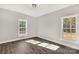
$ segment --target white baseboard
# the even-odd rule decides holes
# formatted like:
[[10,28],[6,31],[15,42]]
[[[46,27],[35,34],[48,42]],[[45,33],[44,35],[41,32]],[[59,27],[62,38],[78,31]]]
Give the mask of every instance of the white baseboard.
[[59,40],[51,38],[44,36],[38,35],[38,37],[48,40],[53,42],[58,43],[62,45],[66,46],[79,50],[79,45],[78,44],[74,44],[70,42],[61,40],[62,39]]
[[8,40],[0,41],[0,44],[10,42],[20,40],[33,37],[37,37],[35,35],[33,36],[29,36],[19,37],[14,39]]

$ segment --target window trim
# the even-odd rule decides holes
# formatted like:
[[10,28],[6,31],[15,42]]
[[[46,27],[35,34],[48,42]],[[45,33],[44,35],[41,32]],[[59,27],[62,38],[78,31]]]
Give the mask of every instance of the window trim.
[[[77,31],[78,27],[77,28],[78,24],[78,14],[74,15],[65,16],[61,17],[61,35],[60,33],[61,37],[60,39],[62,40],[66,40],[62,37],[64,36],[63,31],[63,22],[64,18],[72,17],[76,17],[76,31],[75,36],[76,34],[76,40],[78,36],[78,29]],[[73,27],[72,29],[74,29]]]
[[[27,36],[27,20],[25,19],[19,19],[18,22],[18,34],[19,37],[23,36]],[[26,27],[25,34],[20,34],[20,29],[23,28],[19,26],[20,25],[20,21],[25,21],[26,23]]]

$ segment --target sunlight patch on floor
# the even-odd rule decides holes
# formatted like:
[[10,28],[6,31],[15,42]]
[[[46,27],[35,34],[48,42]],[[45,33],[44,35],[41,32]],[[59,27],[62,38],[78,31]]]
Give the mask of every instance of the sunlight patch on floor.
[[47,48],[51,50],[56,50],[60,47],[58,46],[53,44],[45,43],[41,43],[37,45],[40,46]]
[[38,41],[32,39],[30,40],[26,40],[26,42],[34,44],[42,43],[39,41]]
[[43,42],[31,39],[30,40],[26,40],[25,42],[33,44],[37,44],[37,46],[39,46],[52,50],[56,51],[56,50],[60,47],[56,45]]
[[41,43],[37,45],[40,46],[45,47],[49,45],[48,43]]

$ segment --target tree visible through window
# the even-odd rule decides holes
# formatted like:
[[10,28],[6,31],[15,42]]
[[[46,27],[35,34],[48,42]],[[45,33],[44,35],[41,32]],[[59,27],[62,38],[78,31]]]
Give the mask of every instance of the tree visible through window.
[[72,39],[75,39],[76,37],[76,17],[67,17],[69,18],[64,18],[63,21],[63,29],[64,39],[70,39],[68,40]]

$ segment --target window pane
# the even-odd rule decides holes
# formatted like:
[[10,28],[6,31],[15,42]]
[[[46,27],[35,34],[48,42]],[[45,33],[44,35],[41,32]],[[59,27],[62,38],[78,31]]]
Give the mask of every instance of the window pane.
[[67,33],[70,33],[71,32],[70,29],[67,29]]
[[63,29],[64,32],[70,33],[72,31],[69,29]]
[[67,32],[67,29],[63,29],[64,32]]
[[76,30],[75,29],[71,29],[72,34],[73,33],[76,33]]
[[70,20],[68,18],[64,18],[64,23],[63,28],[70,28]]
[[26,22],[22,21],[20,21],[20,25],[18,26],[22,27],[26,27]]
[[71,28],[76,28],[76,19],[77,18],[73,17],[71,19]]

